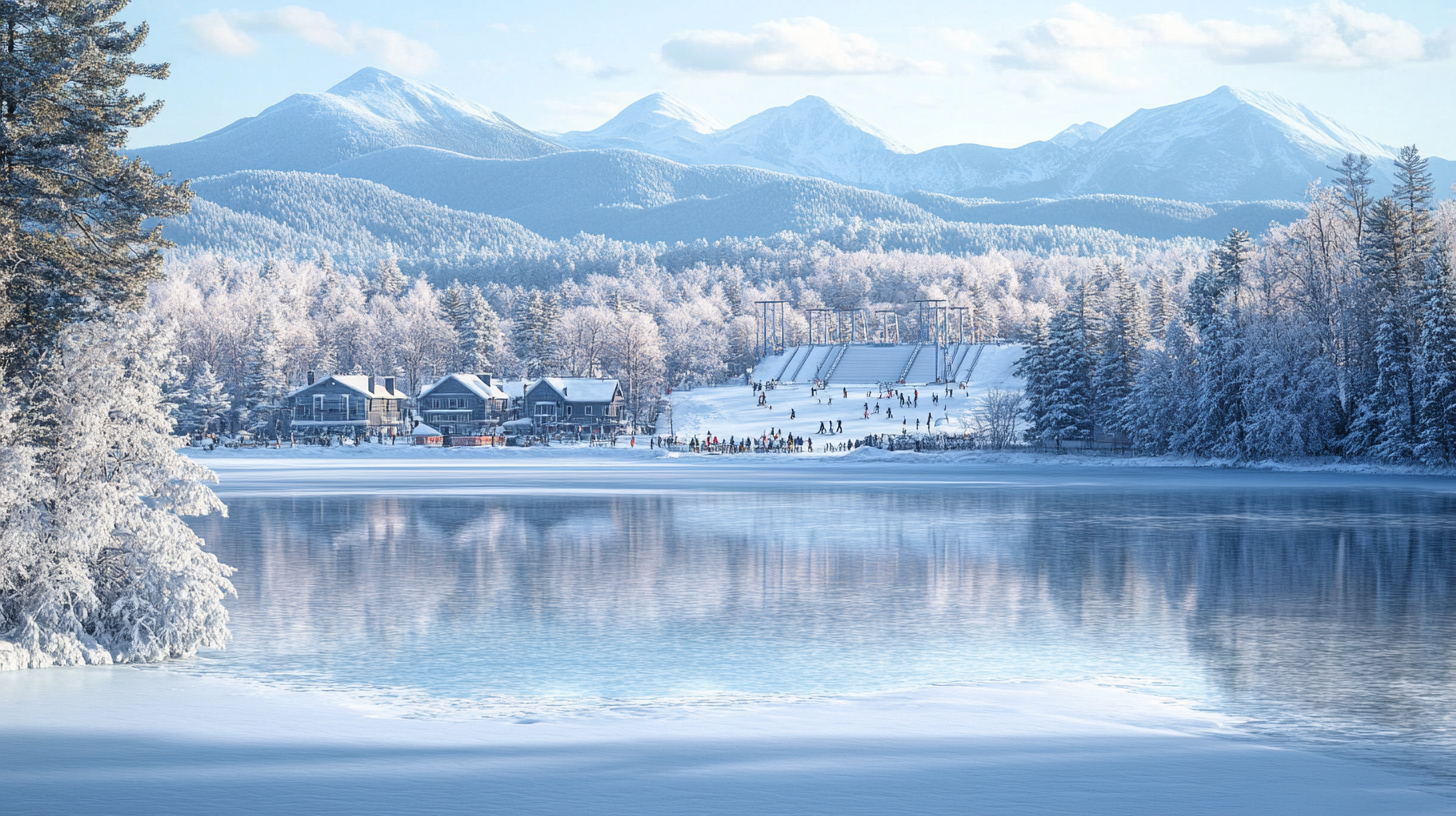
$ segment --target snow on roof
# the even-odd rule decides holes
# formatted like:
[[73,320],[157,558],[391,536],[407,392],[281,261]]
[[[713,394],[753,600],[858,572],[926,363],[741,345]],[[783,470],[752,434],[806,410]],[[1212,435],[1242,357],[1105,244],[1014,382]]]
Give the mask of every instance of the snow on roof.
[[614,397],[618,389],[618,379],[572,378],[547,377],[537,382],[544,382],[567,399],[574,402],[610,402]]
[[426,424],[422,423],[415,427],[411,434],[414,436],[438,436],[442,435],[441,432]]
[[388,378],[380,376],[374,376],[374,388],[372,392],[368,388],[370,376],[366,375],[341,375],[335,374],[321,379],[314,383],[303,386],[289,392],[288,396],[291,397],[309,388],[315,387],[324,383],[331,379],[359,393],[372,398],[408,399],[407,394],[397,388],[392,391],[386,388],[386,379],[395,380],[398,386],[398,380],[392,377]]
[[485,400],[505,400],[509,398],[507,393],[495,385],[486,383],[474,374],[455,373],[446,375],[438,381],[421,392],[420,397],[423,398],[452,378],[460,383],[473,393]]

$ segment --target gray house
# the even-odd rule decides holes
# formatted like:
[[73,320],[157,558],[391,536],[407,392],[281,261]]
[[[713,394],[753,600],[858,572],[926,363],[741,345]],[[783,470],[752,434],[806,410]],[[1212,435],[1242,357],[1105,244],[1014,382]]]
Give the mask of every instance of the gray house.
[[328,434],[332,433],[363,434],[394,431],[402,431],[403,409],[408,398],[407,394],[396,389],[396,378],[359,375],[332,375],[316,382],[310,372],[309,384],[295,390],[287,396],[286,404],[292,406],[292,424],[295,429],[307,433]]
[[625,400],[617,379],[557,378],[548,377],[537,381],[525,391],[522,419],[530,419],[538,432],[609,432],[619,429],[626,419]]
[[510,397],[493,383],[490,374],[457,374],[447,375],[424,390],[415,401],[423,422],[445,434],[466,436],[479,434],[491,428],[503,419]]

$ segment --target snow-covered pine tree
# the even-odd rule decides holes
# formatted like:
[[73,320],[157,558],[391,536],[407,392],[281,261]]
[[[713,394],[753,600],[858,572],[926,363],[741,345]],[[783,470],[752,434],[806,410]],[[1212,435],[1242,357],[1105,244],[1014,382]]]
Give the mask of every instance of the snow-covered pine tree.
[[1048,329],[1047,371],[1049,387],[1045,395],[1045,422],[1048,435],[1055,440],[1089,440],[1093,437],[1096,409],[1093,375],[1096,363],[1094,350],[1100,339],[1100,316],[1095,309],[1091,282],[1083,282],[1075,288],[1068,306],[1051,319]]
[[1187,451],[1189,431],[1193,425],[1198,393],[1197,348],[1183,321],[1169,320],[1162,342],[1145,353],[1124,418],[1133,439],[1134,448],[1141,453],[1155,455]]
[[265,312],[254,334],[245,381],[245,404],[251,430],[270,438],[277,438],[287,430],[288,422],[287,412],[283,405],[285,396],[290,390],[285,368],[284,355],[279,341],[275,314],[270,310]]
[[185,409],[186,422],[181,424],[184,431],[206,434],[220,430],[225,417],[232,407],[232,401],[226,391],[225,386],[217,376],[209,362],[205,362],[192,379],[190,390],[190,399]]
[[501,349],[502,343],[500,323],[498,316],[478,286],[471,286],[467,305],[470,324],[470,345],[468,363],[474,372],[492,372],[492,361]]
[[1417,458],[1429,464],[1450,464],[1456,460],[1456,263],[1451,246],[1443,241],[1436,245],[1428,255],[1422,294],[1418,370],[1420,383],[1417,443],[1414,453]]
[[1192,316],[1198,329],[1199,343],[1198,366],[1200,384],[1194,426],[1189,437],[1191,452],[1209,456],[1242,457],[1243,384],[1242,357],[1242,291],[1255,248],[1246,232],[1235,228],[1211,255],[1208,266],[1195,278],[1190,295]]
[[1051,389],[1050,364],[1050,340],[1046,321],[1038,318],[1033,321],[1030,334],[1024,345],[1024,354],[1015,364],[1014,373],[1024,381],[1024,402],[1023,416],[1027,424],[1023,434],[1026,441],[1044,443],[1051,438],[1047,422],[1049,393]]
[[1097,359],[1093,381],[1093,391],[1097,401],[1096,420],[1098,428],[1105,433],[1113,435],[1131,433],[1131,403],[1144,345],[1149,339],[1140,291],[1121,264],[1112,269],[1109,292],[1113,311],[1106,321],[1106,327],[1100,339],[1101,352]]
[[1162,339],[1169,322],[1177,316],[1178,306],[1171,282],[1166,274],[1155,277],[1151,285],[1148,300],[1148,327],[1150,336]]
[[408,287],[408,281],[399,268],[395,258],[387,258],[380,261],[376,269],[374,285],[375,291],[391,298],[396,298]]

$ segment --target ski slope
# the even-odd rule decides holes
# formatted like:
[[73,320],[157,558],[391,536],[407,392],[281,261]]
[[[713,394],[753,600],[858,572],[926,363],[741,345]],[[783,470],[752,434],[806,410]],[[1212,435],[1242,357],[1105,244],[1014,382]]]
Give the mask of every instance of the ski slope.
[[[991,390],[1021,390],[1023,383],[1012,370],[1024,351],[1020,345],[985,346],[964,390],[956,386],[947,398],[945,385],[903,385],[899,390],[912,398],[918,389],[919,407],[901,409],[898,398],[884,395],[871,385],[850,384],[836,372],[833,383],[820,392],[806,382],[782,384],[767,393],[767,405],[759,406],[753,388],[745,385],[719,386],[674,392],[669,398],[672,417],[659,419],[658,433],[682,437],[757,438],[772,429],[816,439],[816,449],[824,442],[842,442],[875,434],[914,432],[917,418],[923,432],[928,418],[934,431],[957,434],[970,430],[981,399]],[[886,358],[870,361],[881,368],[892,353],[900,366],[909,358],[911,346],[852,346],[840,366],[840,370],[856,365],[868,354]],[[799,364],[791,359],[796,354],[802,360],[806,352],[795,350],[761,363],[759,369],[770,373]],[[840,435],[819,437],[817,433],[821,421],[844,429]],[[942,397],[938,405],[931,399],[932,394]],[[967,372],[974,350],[961,373]],[[867,403],[871,412],[868,418],[863,415]],[[873,413],[877,403],[881,413]]]

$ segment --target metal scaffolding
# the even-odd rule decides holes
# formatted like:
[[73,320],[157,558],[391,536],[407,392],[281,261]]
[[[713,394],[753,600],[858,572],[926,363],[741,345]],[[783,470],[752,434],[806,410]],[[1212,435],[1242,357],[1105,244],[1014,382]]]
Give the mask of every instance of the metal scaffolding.
[[786,317],[787,301],[779,300],[775,301],[756,301],[759,311],[759,336],[757,358],[761,359],[771,354],[781,353],[785,349],[786,329]]

